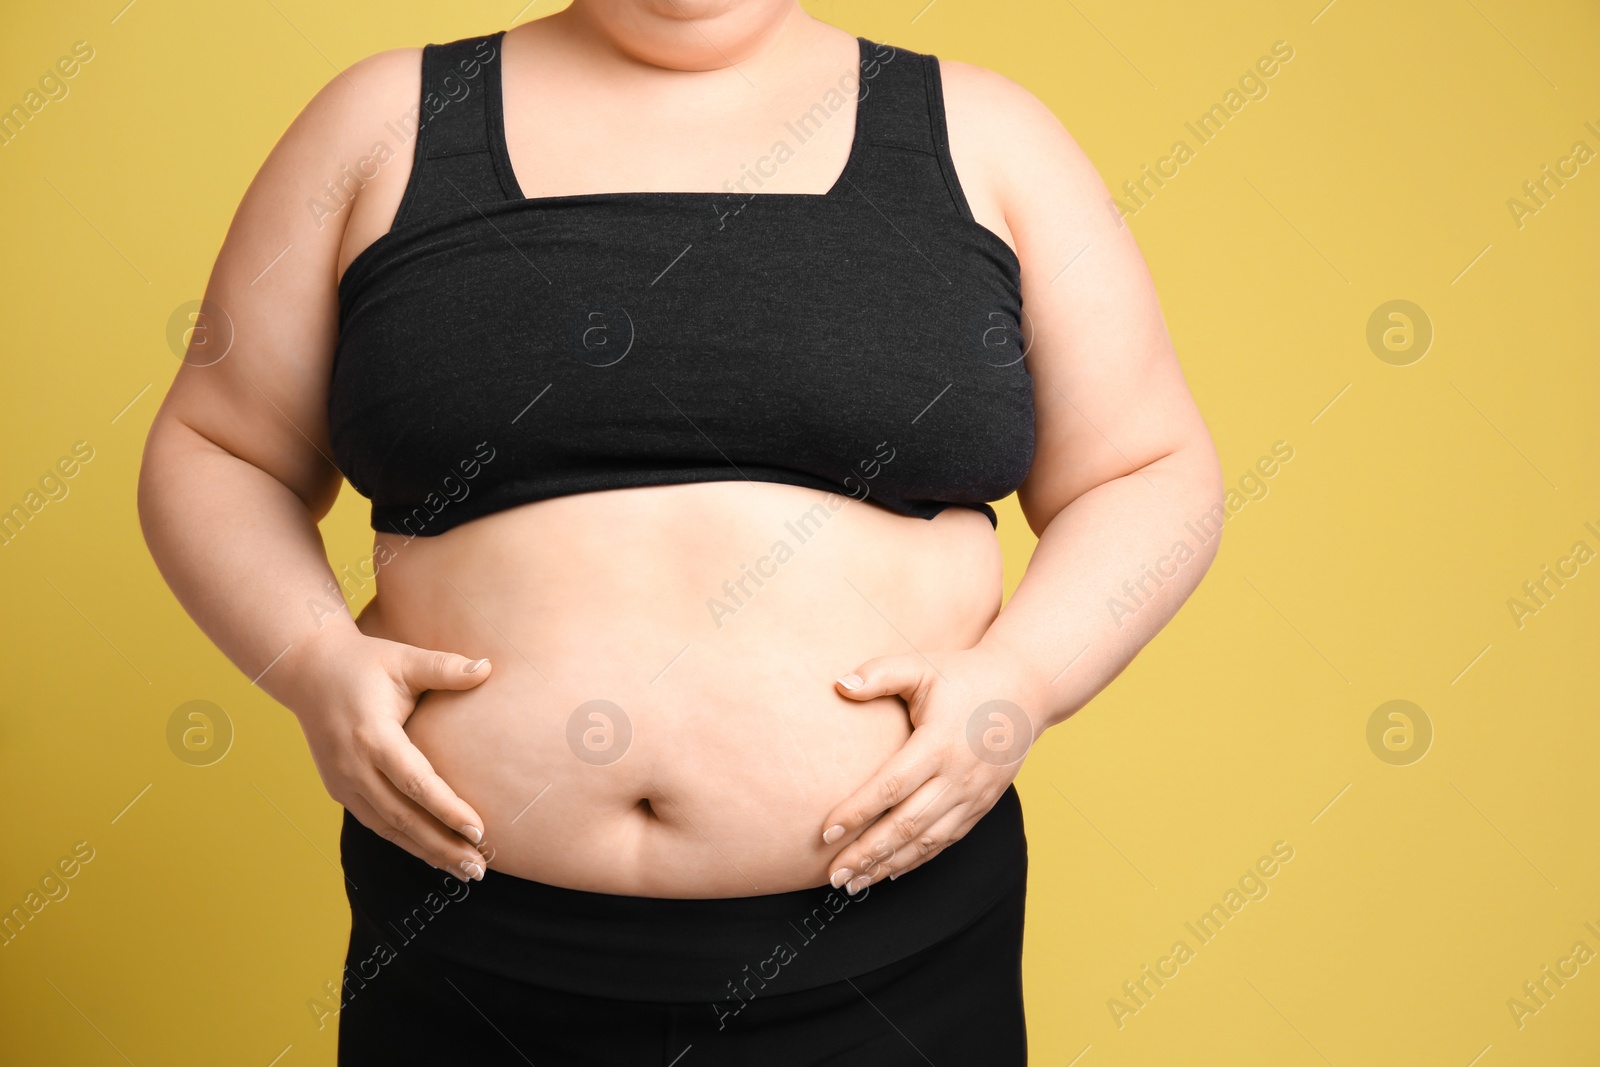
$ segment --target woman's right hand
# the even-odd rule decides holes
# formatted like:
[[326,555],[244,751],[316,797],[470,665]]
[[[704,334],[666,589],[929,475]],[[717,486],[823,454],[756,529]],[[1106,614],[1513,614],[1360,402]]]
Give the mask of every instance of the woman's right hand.
[[279,686],[295,691],[287,703],[299,721],[327,792],[369,829],[435,867],[463,878],[481,879],[488,861],[477,847],[483,842],[483,819],[442,780],[403,729],[421,694],[429,690],[469,690],[490,676],[489,661],[421,648],[367,635],[353,628],[319,631],[296,656],[286,654]]

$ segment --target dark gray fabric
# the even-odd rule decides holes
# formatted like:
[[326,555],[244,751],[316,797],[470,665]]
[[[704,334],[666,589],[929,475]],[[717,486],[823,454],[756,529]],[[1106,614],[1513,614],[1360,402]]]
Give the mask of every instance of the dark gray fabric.
[[[688,990],[665,1002],[628,999],[625,994],[595,995],[524,981],[432,953],[425,932],[410,945],[357,911],[352,926],[352,962],[362,973],[347,968],[338,1023],[338,1063],[343,1067],[371,1064],[555,1065],[627,1065],[633,1067],[802,1067],[869,1064],[873,1067],[926,1067],[931,1064],[1021,1067],[1028,1062],[1021,965],[1026,888],[1018,879],[959,931],[904,959],[797,992],[781,989],[784,968],[768,957],[753,961],[730,957],[722,996],[692,1000]],[[376,939],[398,945],[381,964],[364,956]],[[721,930],[709,925],[702,931],[717,940]],[[800,943],[796,933],[778,935]]]
[[1026,879],[1029,861],[1022,804],[1013,784],[963,838],[902,878],[878,881],[854,896],[828,886],[773,894],[718,898],[664,898],[596,893],[551,885],[490,870],[481,882],[462,882],[373,833],[346,811],[341,834],[341,859],[354,923],[349,960],[351,974],[371,974],[361,961],[421,947],[433,958],[499,978],[579,994],[652,1002],[695,1001],[716,1005],[732,997],[748,968],[765,971],[761,990],[772,995],[815,988],[887,966],[953,936]]
[[[374,529],[424,537],[507,507],[561,495],[634,486],[745,479],[787,483],[872,501],[900,514],[930,518],[953,504],[996,518],[988,504],[1017,489],[1031,466],[1034,444],[1032,382],[1022,357],[1020,265],[1005,241],[973,220],[950,160],[935,57],[862,39],[854,141],[847,166],[826,194],[763,193],[754,177],[725,192],[604,193],[525,199],[504,150],[499,33],[424,49],[422,123],[412,174],[393,228],[355,258],[339,284],[341,328],[327,408],[334,459],[356,489],[371,500]],[[834,110],[821,101],[812,122],[850,122],[848,100]],[[803,153],[802,127],[791,122],[784,140]]]

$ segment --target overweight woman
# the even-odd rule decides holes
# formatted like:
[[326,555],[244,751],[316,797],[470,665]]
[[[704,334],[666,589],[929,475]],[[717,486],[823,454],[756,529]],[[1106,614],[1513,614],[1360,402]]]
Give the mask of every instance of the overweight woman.
[[[1143,259],[1093,167],[1048,109],[1005,76],[859,37],[810,18],[794,0],[578,0],[560,13],[499,32],[371,56],[333,78],[294,121],[247,190],[220,252],[187,356],[150,431],[138,499],[150,550],[181,603],[235,665],[296,715],[327,790],[345,809],[341,849],[353,922],[341,996],[321,1009],[346,1063],[1022,1064],[1026,1053],[1020,970],[1027,849],[1014,779],[1029,748],[1114,678],[1192,592],[1216,551],[1222,487],[1213,446],[1179,369]],[[317,527],[345,480],[372,502],[373,554],[331,569]],[[1005,612],[994,502],[1015,491],[1039,545]],[[376,583],[358,618],[345,603]]]

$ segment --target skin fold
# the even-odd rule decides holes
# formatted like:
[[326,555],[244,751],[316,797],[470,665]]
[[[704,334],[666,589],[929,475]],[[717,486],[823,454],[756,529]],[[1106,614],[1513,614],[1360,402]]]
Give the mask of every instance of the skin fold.
[[[868,500],[745,480],[586,493],[507,508],[434,537],[374,536],[378,593],[357,619],[344,610],[317,526],[340,490],[324,417],[342,270],[393,223],[412,158],[385,125],[417,106],[421,49],[404,47],[362,60],[330,80],[291,124],[244,195],[207,284],[207,312],[233,329],[225,356],[186,359],[149,432],[139,490],[140,517],[153,558],[191,617],[231,660],[297,717],[329,794],[366,825],[436,866],[480,878],[486,868],[582,890],[666,897],[733,897],[895,878],[936,857],[986,813],[1017,773],[1031,741],[1081,707],[1117,675],[1189,597],[1217,551],[1215,536],[1157,585],[1142,577],[1194,521],[1216,514],[1224,491],[1214,447],[1182,377],[1144,260],[1092,165],[1054,115],[1027,90],[997,73],[956,61],[942,62],[952,158],[976,219],[1018,252],[1032,343],[1025,358],[1035,384],[1037,454],[1019,501],[1040,542],[1019,588],[1001,613],[1001,555],[983,515],[957,506],[930,520],[897,515]],[[508,151],[525,195],[720,189],[857,63],[855,37],[811,18],[792,0],[577,0],[566,10],[510,30],[503,53]],[[762,186],[768,192],[820,192],[832,184],[850,151],[851,123],[831,120]],[[382,139],[394,152],[340,212],[313,218],[304,205]],[[816,532],[782,564],[759,563],[790,523],[809,514]],[[1132,580],[1141,590],[1139,610],[1118,620],[1105,607]],[[706,607],[733,587],[738,610],[719,616]]]

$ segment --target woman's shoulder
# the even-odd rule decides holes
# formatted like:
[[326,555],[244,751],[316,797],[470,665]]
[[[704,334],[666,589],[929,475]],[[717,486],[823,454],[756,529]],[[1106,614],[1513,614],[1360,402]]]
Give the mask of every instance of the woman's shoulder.
[[338,179],[339,162],[370,149],[377,140],[394,140],[392,130],[403,128],[402,122],[416,110],[420,94],[422,47],[400,47],[374,53],[344,67],[328,78],[303,106],[281,136],[279,147],[310,165],[325,167],[332,161],[336,173],[323,176]]
[[1102,210],[1103,187],[1096,169],[1055,110],[1031,90],[1010,77],[977,64],[943,59],[939,61],[951,151],[959,172],[964,164],[973,177],[962,181],[987,188],[1014,232],[1044,212]]
[[1018,150],[1058,148],[1072,139],[1056,112],[1033,92],[1012,78],[980,65],[957,60],[939,59],[948,122],[955,137],[957,126],[968,139],[983,138],[995,147],[1005,147],[1007,156],[1014,157]]
[[327,100],[328,110],[358,121],[382,113],[385,107],[404,102],[420,94],[423,46],[407,46],[387,49],[367,56],[345,67],[327,81],[313,100]]

